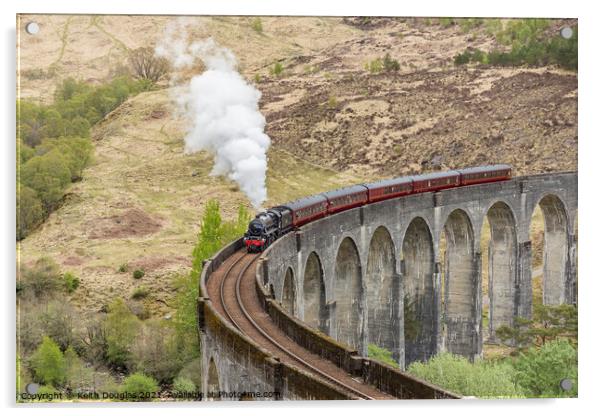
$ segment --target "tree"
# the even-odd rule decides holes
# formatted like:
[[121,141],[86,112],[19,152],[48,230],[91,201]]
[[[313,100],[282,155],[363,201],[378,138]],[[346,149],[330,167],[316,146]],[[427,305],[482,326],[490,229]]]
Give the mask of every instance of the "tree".
[[94,377],[93,370],[86,367],[74,349],[70,345],[65,351],[64,355],[65,361],[65,384],[68,389],[75,390],[81,390],[89,388],[94,384]]
[[193,250],[193,264],[190,273],[177,279],[175,283],[178,293],[176,297],[176,311],[173,322],[176,330],[176,336],[181,353],[186,356],[193,358],[198,355],[198,338],[196,314],[196,302],[198,295],[198,284],[203,261],[214,255],[224,244],[242,236],[248,225],[251,215],[244,206],[239,206],[237,222],[222,222],[219,204],[216,200],[209,200],[205,207],[201,223],[201,228],[197,236],[197,242]]
[[19,192],[17,198],[17,240],[20,240],[24,238],[38,225],[44,220],[44,212],[41,201],[34,190],[29,187],[18,184],[18,188]]
[[123,393],[128,393],[132,396],[125,399],[129,401],[150,401],[159,390],[157,383],[153,378],[147,376],[139,372],[137,372],[125,378],[124,383],[121,389]]
[[197,242],[193,250],[193,273],[199,274],[202,267],[202,261],[208,258],[218,251],[222,244],[222,222],[219,204],[216,200],[209,200],[205,207],[202,219],[200,231],[198,235]]
[[[577,350],[566,340],[559,339],[546,343],[539,348],[532,347],[525,352],[520,354],[514,365],[517,372],[517,381],[530,397],[577,397]],[[562,390],[560,383],[564,379],[572,380],[573,386],[569,391]]]
[[41,156],[35,156],[29,160],[22,166],[21,173],[21,183],[36,191],[38,195],[41,199],[47,212],[51,211],[55,207],[62,197],[64,189],[71,180],[71,172],[63,155],[55,149]]
[[31,367],[34,372],[36,381],[55,386],[61,385],[65,379],[65,359],[59,347],[52,339],[45,335],[41,344],[31,358]]
[[64,79],[61,83],[57,85],[54,96],[55,102],[62,102],[69,101],[77,95],[87,92],[90,88],[85,82],[77,80],[71,77]]
[[92,151],[92,145],[89,139],[77,137],[73,137],[69,138],[62,138],[57,140],[57,147],[65,152],[66,156],[68,159],[68,166],[71,172],[71,178],[74,180],[81,177],[84,168],[88,165]]
[[68,130],[68,136],[88,138],[90,137],[90,124],[88,120],[80,116],[77,116],[71,120]]
[[43,131],[44,137],[57,137],[64,136],[66,132],[63,119],[60,113],[56,109],[52,108],[48,108],[41,112],[42,119],[44,124]]
[[52,296],[61,286],[60,271],[58,264],[48,257],[42,257],[37,260],[33,267],[22,266],[21,272],[23,279],[23,283],[26,290],[31,290],[37,298],[48,297]]
[[519,348],[526,348],[532,345],[541,346],[552,340],[555,340],[561,337],[567,338],[576,343],[578,330],[577,306],[567,304],[559,305],[548,305],[536,304],[533,308],[533,317],[531,320],[520,317],[515,318],[513,326],[501,326],[496,330],[496,334],[503,342],[510,341]]
[[17,162],[21,164],[23,164],[33,157],[36,153],[34,149],[24,143],[21,142],[19,147],[18,145],[18,157]]
[[44,333],[52,338],[62,350],[66,350],[69,346],[75,346],[77,341],[76,328],[76,321],[77,313],[69,302],[63,298],[50,301],[46,306],[44,310],[39,313],[39,319],[44,329]]
[[43,155],[53,151],[56,151],[61,154],[70,172],[71,181],[81,177],[82,172],[89,162],[92,149],[92,145],[89,139],[76,137],[63,137],[59,138],[53,138],[45,139],[40,145],[35,148],[38,155]]
[[83,316],[83,332],[81,336],[81,341],[84,348],[82,353],[85,357],[87,361],[99,364],[106,358],[107,348],[108,350],[107,344],[105,327],[104,323],[98,314],[94,313],[89,313]]
[[108,313],[103,326],[107,345],[106,354],[107,361],[117,367],[127,367],[131,362],[131,351],[133,343],[140,331],[140,322],[136,316],[130,311],[123,299],[117,298],[111,304],[108,309]]
[[182,367],[182,356],[177,352],[178,347],[174,329],[165,322],[160,320],[152,320],[146,321],[139,336],[135,340],[132,348],[133,366],[136,370],[141,371],[162,383],[170,383]]
[[162,57],[156,57],[153,47],[141,47],[130,52],[129,56],[129,60],[134,76],[139,79],[145,79],[155,83],[157,82],[165,76],[169,70],[170,66],[169,61]]
[[17,137],[21,139],[26,145],[33,147],[40,143],[44,136],[44,123],[40,120],[41,107],[34,103],[28,101],[18,100],[17,103]]

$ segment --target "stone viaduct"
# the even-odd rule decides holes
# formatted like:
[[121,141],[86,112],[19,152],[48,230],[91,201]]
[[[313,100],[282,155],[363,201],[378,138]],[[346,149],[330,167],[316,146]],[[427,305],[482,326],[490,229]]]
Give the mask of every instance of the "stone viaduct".
[[[576,303],[576,264],[577,172],[519,177],[506,181],[414,195],[367,205],[318,220],[280,238],[260,258],[257,272],[266,289],[287,312],[366,357],[369,344],[375,344],[392,352],[401,369],[416,360],[424,360],[441,351],[448,351],[473,359],[482,355],[482,342],[496,342],[495,328],[512,323],[515,316],[530,317],[532,307],[532,252],[529,230],[535,208],[540,205],[545,223],[543,263],[543,299],[546,304]],[[211,371],[217,371],[207,345],[217,345],[221,341],[205,336],[204,376],[208,380],[212,378]],[[220,374],[221,379],[243,373],[242,369],[226,369],[230,374]],[[488,324],[483,325],[483,304],[488,305]],[[488,276],[487,296],[483,295],[483,276]],[[481,239],[488,240],[487,250],[481,250]]]

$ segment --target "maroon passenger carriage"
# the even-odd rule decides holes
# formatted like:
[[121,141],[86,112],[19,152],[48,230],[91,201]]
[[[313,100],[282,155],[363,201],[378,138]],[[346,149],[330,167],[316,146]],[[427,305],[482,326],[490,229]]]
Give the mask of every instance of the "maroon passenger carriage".
[[312,221],[363,205],[413,194],[428,192],[434,192],[457,187],[474,185],[511,179],[511,165],[495,165],[469,168],[444,172],[431,173],[423,175],[402,177],[347,187],[303,198],[271,208],[264,212],[258,214],[255,219],[251,221],[243,240],[249,252],[265,250],[270,244],[282,235]]

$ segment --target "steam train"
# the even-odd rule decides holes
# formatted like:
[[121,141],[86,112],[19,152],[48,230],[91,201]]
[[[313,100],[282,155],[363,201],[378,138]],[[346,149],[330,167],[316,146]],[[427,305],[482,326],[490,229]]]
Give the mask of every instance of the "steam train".
[[249,224],[243,240],[248,252],[260,252],[264,250],[277,239],[288,232],[312,221],[343,211],[368,204],[413,194],[438,191],[451,188],[501,181],[511,179],[512,166],[499,164],[413,176],[408,176],[351,186],[303,198],[274,207],[258,214]]

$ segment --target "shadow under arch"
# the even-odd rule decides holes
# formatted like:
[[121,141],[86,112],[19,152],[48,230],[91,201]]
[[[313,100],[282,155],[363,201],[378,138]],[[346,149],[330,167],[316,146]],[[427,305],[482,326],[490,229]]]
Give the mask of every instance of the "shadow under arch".
[[456,209],[448,215],[440,237],[440,247],[442,268],[441,273],[443,295],[441,296],[443,313],[442,326],[443,349],[456,354],[465,356],[472,359],[479,352],[479,345],[478,334],[475,328],[480,319],[479,312],[475,299],[480,299],[478,282],[479,272],[474,250],[474,232],[471,220],[467,213],[460,209]]
[[[568,215],[564,203],[557,195],[547,194],[541,198],[536,206],[540,208],[543,218],[543,246],[540,250],[537,238],[537,232],[534,228],[533,220],[538,209],[534,209],[530,219],[530,230],[532,245],[532,256],[534,260],[532,264],[532,278],[534,294],[534,302],[542,302],[546,305],[558,305],[566,302],[568,271],[567,271],[569,231],[568,226]],[[541,284],[542,288],[540,293],[535,293]]]
[[437,336],[437,313],[436,296],[434,284],[434,254],[432,234],[426,221],[420,217],[416,217],[410,223],[404,235],[402,246],[402,260],[404,307],[404,326],[405,362],[406,368],[411,362],[428,360],[436,352]]
[[400,357],[399,345],[400,323],[400,280],[396,272],[395,264],[396,260],[394,243],[388,230],[383,226],[379,226],[374,232],[370,241],[367,264],[366,275],[367,320],[368,336],[368,343],[384,348],[391,352],[394,359],[398,362]]
[[335,331],[334,338],[355,348],[361,348],[362,319],[361,315],[362,311],[361,303],[362,299],[361,276],[361,266],[359,254],[356,244],[350,237],[346,237],[342,241],[338,248],[335,262],[334,287],[335,311]]
[[220,401],[221,399],[218,393],[221,391],[220,386],[219,376],[215,362],[212,356],[209,363],[207,379],[207,401]]
[[307,257],[303,280],[303,320],[309,325],[325,333],[328,333],[327,322],[327,316],[325,295],[324,276],[322,264],[317,254],[313,252]]
[[498,201],[490,206],[486,213],[490,237],[487,249],[487,297],[483,301],[488,300],[489,316],[489,321],[485,335],[488,342],[498,343],[495,332],[500,326],[513,324],[517,306],[515,298],[516,290],[515,285],[517,261],[517,239],[515,215],[509,205],[504,202]]
[[282,295],[281,303],[284,309],[291,315],[296,316],[296,288],[294,274],[292,268],[288,267],[286,271],[283,284]]

